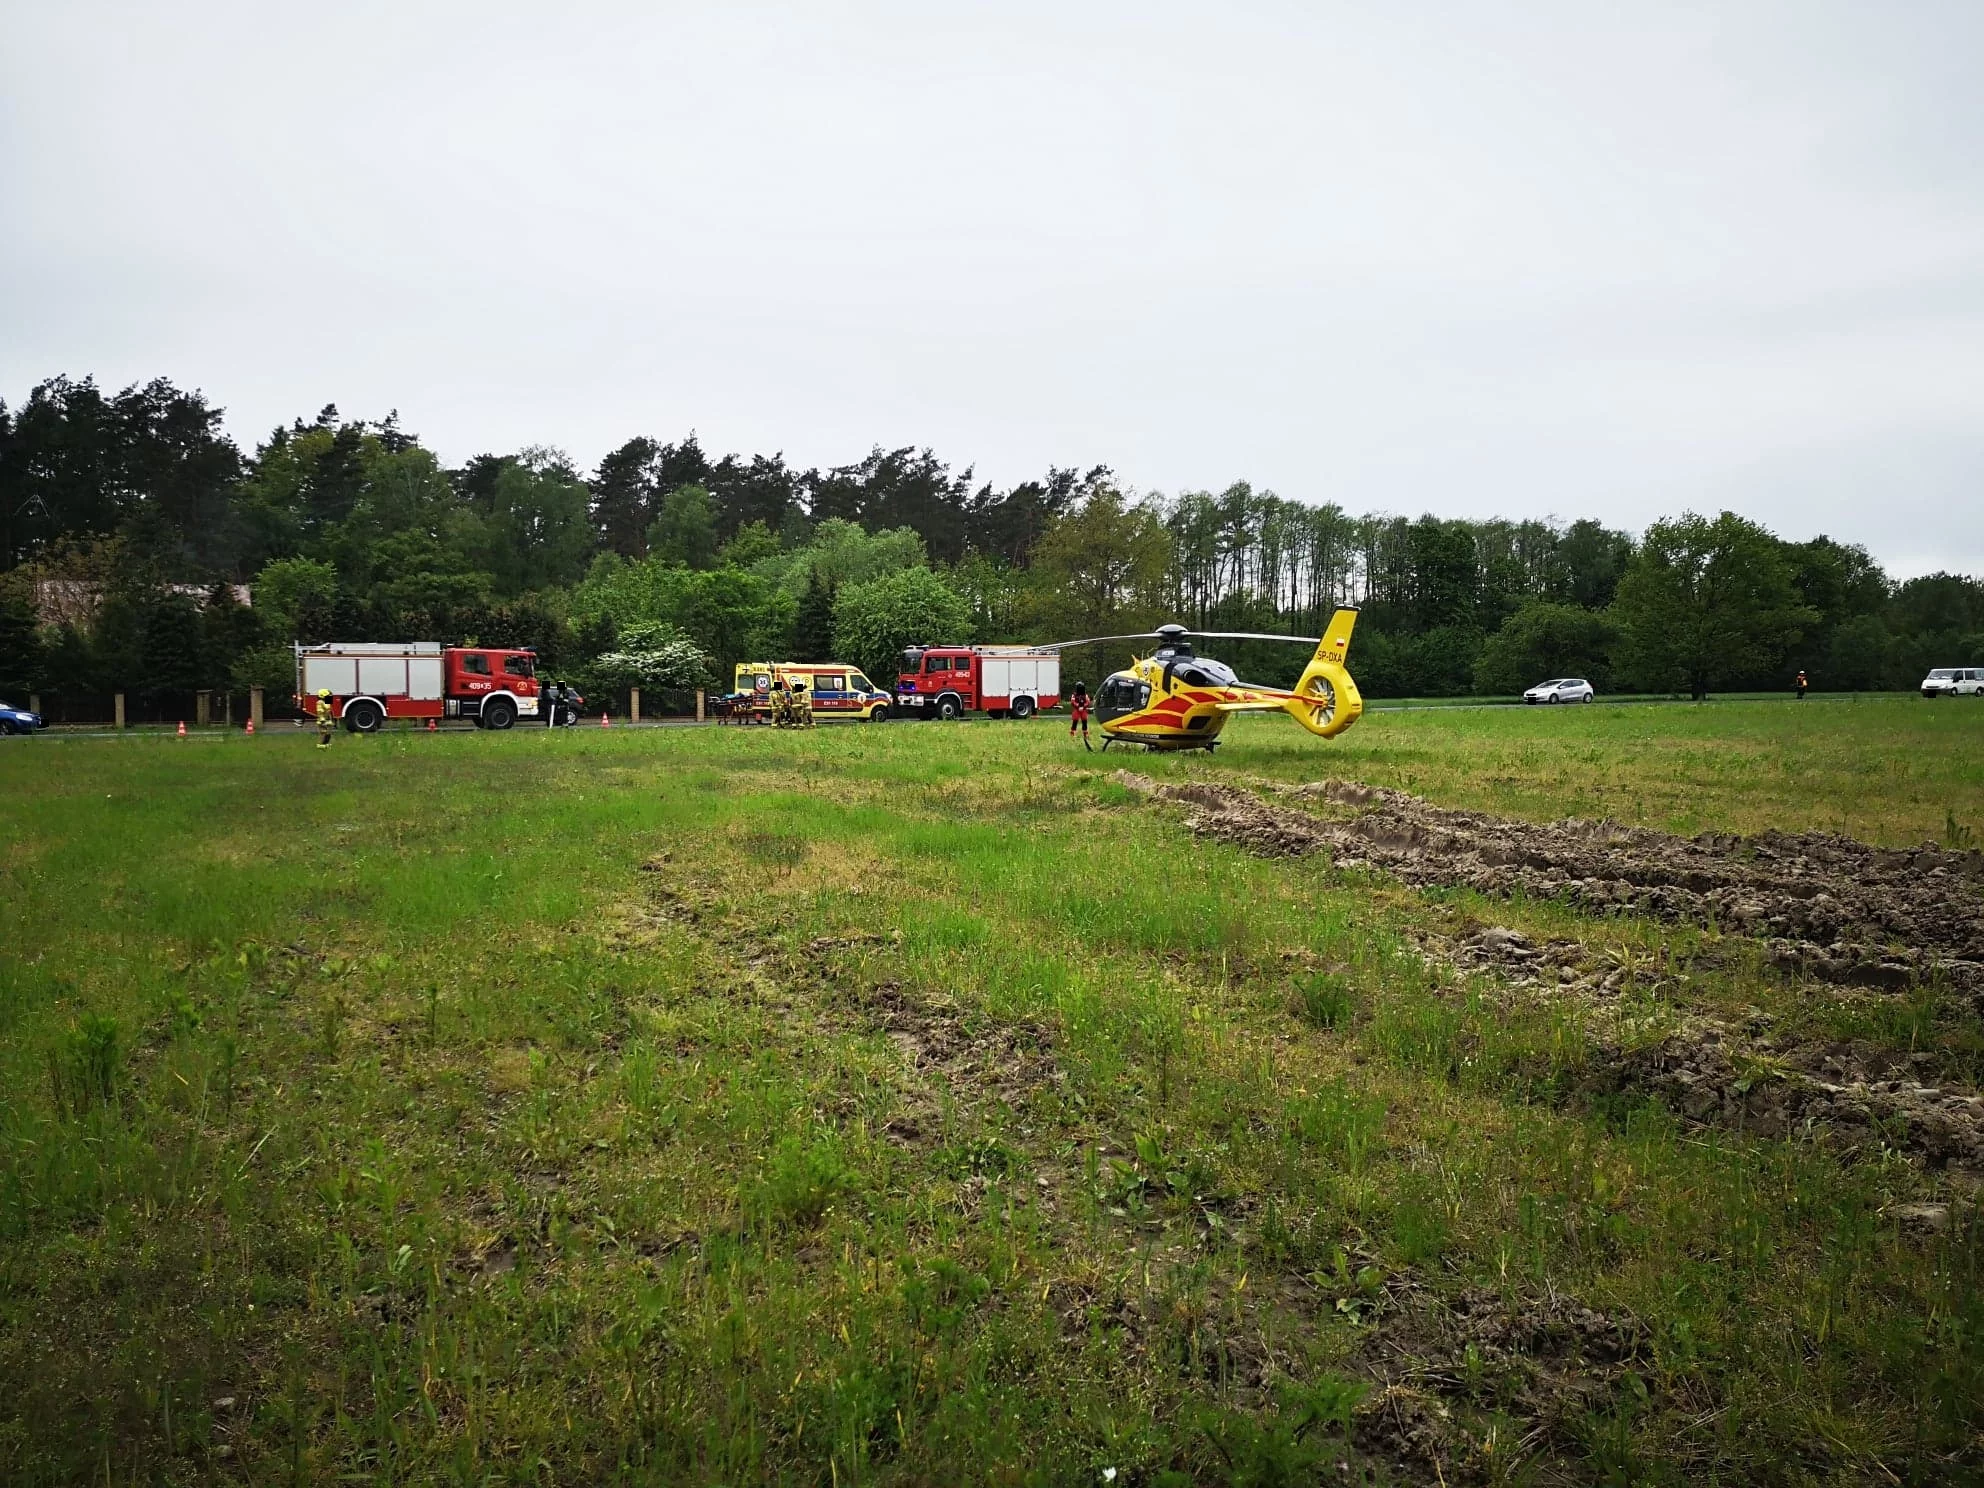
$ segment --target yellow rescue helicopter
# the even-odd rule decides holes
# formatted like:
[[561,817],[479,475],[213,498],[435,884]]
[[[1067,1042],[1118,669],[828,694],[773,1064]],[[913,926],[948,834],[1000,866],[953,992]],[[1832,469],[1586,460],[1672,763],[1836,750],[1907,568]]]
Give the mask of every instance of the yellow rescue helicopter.
[[[1152,654],[1109,676],[1096,692],[1094,703],[1105,751],[1112,742],[1139,744],[1150,750],[1214,749],[1228,717],[1236,713],[1284,711],[1317,737],[1333,738],[1354,724],[1364,708],[1360,692],[1344,665],[1358,610],[1349,606],[1336,611],[1323,638],[1232,632],[1191,632],[1178,623],[1162,626],[1154,631],[1065,642],[1042,648],[1059,651],[1076,646],[1121,641],[1156,640]],[[1226,664],[1195,652],[1196,640],[1251,640],[1313,644],[1316,650],[1292,690],[1243,683]]]

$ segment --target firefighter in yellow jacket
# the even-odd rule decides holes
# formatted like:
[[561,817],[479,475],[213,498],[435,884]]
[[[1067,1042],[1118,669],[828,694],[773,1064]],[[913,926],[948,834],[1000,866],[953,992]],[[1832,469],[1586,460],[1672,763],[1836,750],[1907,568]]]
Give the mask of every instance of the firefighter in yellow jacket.
[[315,715],[318,734],[318,748],[328,748],[331,744],[334,725],[334,714],[330,690],[321,688],[317,694],[315,706]]

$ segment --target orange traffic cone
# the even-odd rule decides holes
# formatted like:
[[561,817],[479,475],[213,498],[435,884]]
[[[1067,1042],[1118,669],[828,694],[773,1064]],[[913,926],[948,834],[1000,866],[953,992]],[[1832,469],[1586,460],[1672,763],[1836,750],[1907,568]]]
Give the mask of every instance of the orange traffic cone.
[[603,711],[601,717],[600,724],[602,728],[610,727],[610,719],[608,714]]
[[432,732],[437,731],[437,724],[435,719],[431,717],[427,719],[427,731]]
[[187,733],[185,724],[182,719],[178,724],[177,732],[177,736],[182,738],[186,737]]
[[252,717],[247,720],[245,731],[246,735],[251,736],[255,734],[255,724]]

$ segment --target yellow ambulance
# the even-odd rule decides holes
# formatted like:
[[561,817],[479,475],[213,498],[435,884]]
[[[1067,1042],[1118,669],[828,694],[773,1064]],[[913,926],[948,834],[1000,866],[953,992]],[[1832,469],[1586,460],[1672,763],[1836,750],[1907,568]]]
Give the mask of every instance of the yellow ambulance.
[[882,722],[890,716],[891,694],[875,687],[859,670],[843,663],[741,662],[736,667],[733,692],[729,700],[731,715],[738,721],[767,722],[771,720],[771,694],[777,679],[804,684],[814,718],[850,718],[870,722]]

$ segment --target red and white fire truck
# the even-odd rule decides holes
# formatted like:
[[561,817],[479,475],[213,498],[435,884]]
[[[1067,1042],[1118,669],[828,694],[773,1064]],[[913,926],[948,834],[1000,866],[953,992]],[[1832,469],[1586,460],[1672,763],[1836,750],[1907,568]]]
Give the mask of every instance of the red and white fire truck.
[[949,647],[911,647],[903,652],[895,703],[905,716],[955,719],[968,710],[981,710],[995,718],[1025,719],[1060,702],[1060,654],[1023,647],[953,646]]
[[338,717],[354,732],[375,732],[390,718],[430,719],[467,718],[484,728],[508,729],[519,719],[541,717],[535,653],[529,650],[476,647],[447,647],[431,642],[401,643],[330,643],[296,647],[297,701],[306,718],[313,714],[319,690],[328,690]]

